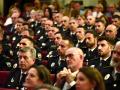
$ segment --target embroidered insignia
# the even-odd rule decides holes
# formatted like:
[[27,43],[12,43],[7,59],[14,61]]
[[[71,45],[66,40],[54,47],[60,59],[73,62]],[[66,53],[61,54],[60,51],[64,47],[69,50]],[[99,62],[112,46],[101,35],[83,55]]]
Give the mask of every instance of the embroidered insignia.
[[41,33],[40,32],[40,31],[41,30],[37,31],[37,34]]
[[96,66],[94,65],[89,66],[93,68]]
[[13,55],[13,51],[11,50],[10,50],[10,55],[14,56]]
[[54,51],[50,51],[47,55],[46,57],[52,57],[52,52]]
[[16,37],[13,37],[12,39],[13,41],[16,40]]
[[6,62],[6,65],[9,67],[11,67],[11,63],[10,62]]
[[54,67],[55,65],[54,61],[51,65],[51,67]]
[[118,86],[116,85],[118,84],[113,84],[114,87]]
[[42,43],[42,46],[46,46],[46,44],[44,43]]
[[39,39],[39,40],[43,39],[43,37],[42,35]]
[[14,82],[14,79],[12,77],[11,82]]
[[110,76],[110,74],[107,74],[104,78],[104,80],[108,80]]
[[34,27],[33,23],[31,26],[32,27]]
[[17,64],[16,62],[13,66],[13,68],[17,68]]

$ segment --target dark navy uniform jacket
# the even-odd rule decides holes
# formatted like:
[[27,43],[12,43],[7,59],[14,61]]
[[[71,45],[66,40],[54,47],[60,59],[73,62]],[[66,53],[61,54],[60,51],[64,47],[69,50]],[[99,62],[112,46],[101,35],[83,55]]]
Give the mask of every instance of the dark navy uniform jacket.
[[106,90],[120,90],[120,73],[116,73],[114,68],[110,66],[108,67],[103,68],[99,71],[102,73],[104,81],[105,81]]

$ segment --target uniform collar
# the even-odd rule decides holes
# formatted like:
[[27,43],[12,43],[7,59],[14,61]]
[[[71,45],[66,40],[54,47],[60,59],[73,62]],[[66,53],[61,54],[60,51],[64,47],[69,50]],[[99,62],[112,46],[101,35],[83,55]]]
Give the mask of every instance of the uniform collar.
[[116,68],[114,68],[114,74],[118,73],[120,73],[120,72],[118,72]]
[[93,52],[96,48],[97,47],[90,49],[88,50],[91,51]]
[[101,56],[100,59],[101,60],[107,61],[110,56],[106,57],[104,60]]
[[21,74],[27,74],[27,71],[25,72],[24,73],[21,69]]

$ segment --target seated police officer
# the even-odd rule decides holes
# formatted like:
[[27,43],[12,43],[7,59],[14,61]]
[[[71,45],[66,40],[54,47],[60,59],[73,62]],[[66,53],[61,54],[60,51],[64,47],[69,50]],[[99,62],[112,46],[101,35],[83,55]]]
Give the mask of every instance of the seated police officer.
[[76,80],[75,79],[78,72],[81,67],[83,67],[84,54],[83,53],[81,49],[74,47],[70,47],[72,48],[67,49],[65,53],[67,65],[67,68],[65,68],[58,73],[57,74],[57,79],[55,85],[56,86],[62,89],[63,90],[75,90],[75,87],[74,87],[76,83]]
[[111,57],[111,53],[113,48],[113,41],[109,38],[102,36],[101,35],[98,39],[98,48],[99,58],[96,59],[89,62],[89,66],[93,67],[102,68],[108,66],[110,66]]
[[119,40],[116,44],[112,54],[111,64],[110,62],[111,66],[103,68],[102,70],[101,68],[101,71],[103,75],[106,87],[106,90],[120,90],[120,42]]
[[50,57],[48,57],[49,59],[48,60],[49,64],[49,68],[51,72],[52,73],[56,74],[57,73],[63,69],[65,67],[67,67],[65,56],[65,54],[66,50],[73,46],[69,40],[63,40],[59,42],[59,47],[58,45],[57,51],[51,52],[51,54],[46,55]]
[[24,47],[20,49],[18,54],[19,62],[19,68],[16,68],[11,71],[7,81],[6,86],[8,88],[14,88],[22,90],[20,89],[23,87],[23,83],[24,83],[27,72],[31,66],[35,63],[36,55],[36,50],[33,48],[28,47]]
[[98,53],[97,44],[97,36],[93,30],[88,30],[90,31],[86,31],[85,40],[87,48],[85,52],[86,56],[85,54],[85,59],[86,61],[85,60],[86,65],[90,65],[89,64],[93,59],[93,61],[99,57]]

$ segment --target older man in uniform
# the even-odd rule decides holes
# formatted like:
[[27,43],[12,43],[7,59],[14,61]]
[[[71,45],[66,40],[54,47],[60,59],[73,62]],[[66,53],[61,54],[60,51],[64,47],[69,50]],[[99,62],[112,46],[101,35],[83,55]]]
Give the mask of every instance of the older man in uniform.
[[120,41],[118,41],[115,46],[113,50],[111,62],[111,66],[110,67],[106,67],[101,70],[101,71],[103,75],[106,86],[106,90],[120,90]]
[[7,81],[6,86],[8,88],[15,88],[21,90],[22,87],[23,89],[23,83],[24,83],[27,72],[32,65],[34,65],[36,57],[36,50],[33,48],[27,47],[22,48],[20,49],[18,54],[19,62],[19,68],[15,68],[15,69],[11,71]]

